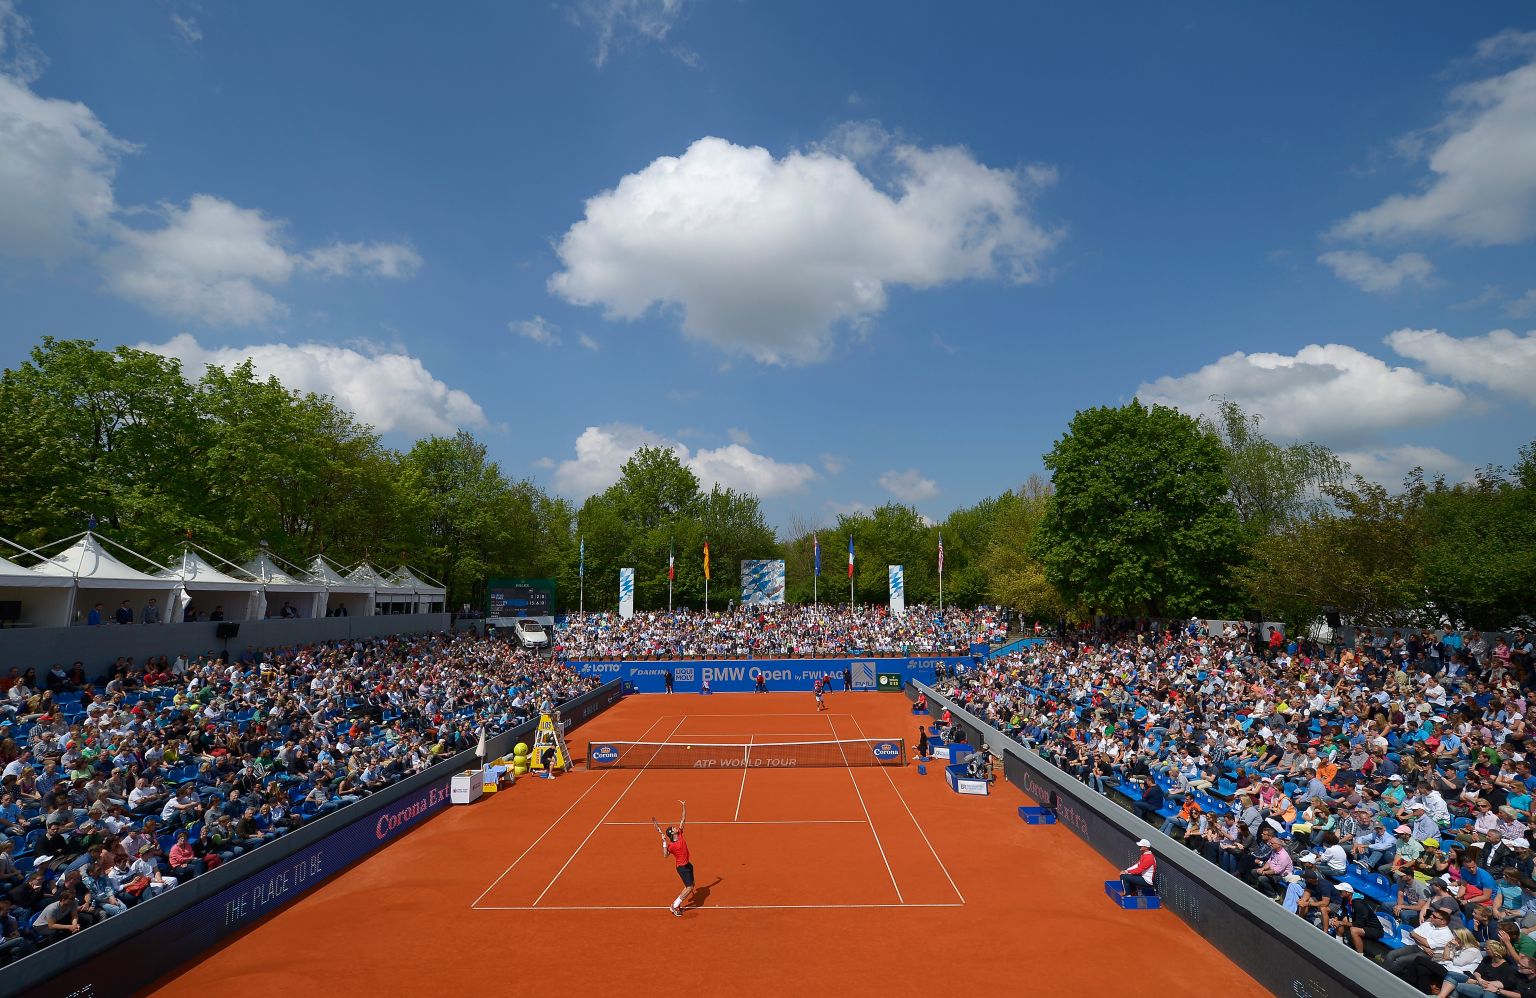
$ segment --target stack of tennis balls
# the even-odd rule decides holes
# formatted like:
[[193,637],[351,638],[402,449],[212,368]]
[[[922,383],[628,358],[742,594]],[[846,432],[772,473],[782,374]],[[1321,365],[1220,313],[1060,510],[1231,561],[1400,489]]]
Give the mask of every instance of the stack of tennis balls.
[[512,771],[515,776],[525,775],[529,769],[529,746],[523,742],[519,742],[514,746]]

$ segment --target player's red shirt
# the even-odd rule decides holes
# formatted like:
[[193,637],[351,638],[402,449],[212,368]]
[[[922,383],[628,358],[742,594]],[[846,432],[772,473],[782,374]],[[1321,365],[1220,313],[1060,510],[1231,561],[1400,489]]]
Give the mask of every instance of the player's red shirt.
[[677,866],[687,865],[690,861],[690,855],[688,847],[684,839],[680,836],[676,839],[667,843],[666,850],[674,859]]

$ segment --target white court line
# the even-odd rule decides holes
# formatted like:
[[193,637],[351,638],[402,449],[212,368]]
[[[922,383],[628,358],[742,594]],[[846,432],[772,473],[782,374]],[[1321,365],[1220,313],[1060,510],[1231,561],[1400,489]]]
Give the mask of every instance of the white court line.
[[[687,910],[693,911],[730,910],[808,909],[915,908],[939,908],[962,907],[961,903],[901,903],[838,904],[778,904],[756,905],[708,905]],[[665,905],[630,906],[620,905],[600,905],[596,906],[545,906],[537,908],[525,906],[487,906],[477,909],[485,911],[539,911],[544,912],[567,911],[658,911],[666,909]]]
[[[570,806],[535,839],[471,905],[472,909],[501,882],[521,860],[571,812],[612,770],[605,770]],[[656,719],[642,733],[642,737],[658,724],[661,719]]]
[[[533,902],[535,907],[554,885],[586,844],[638,780],[647,771],[643,766],[582,841],[545,888]],[[683,717],[668,735],[667,740],[671,737],[687,718],[687,714]],[[658,747],[652,758],[662,750]]]
[[[699,825],[708,824],[712,825],[729,824],[761,824],[770,825],[793,824],[851,824],[860,825],[869,823],[862,819],[795,819],[773,820],[719,821],[701,820],[697,819],[689,823]],[[648,821],[610,821],[603,824],[611,826],[647,826],[652,823]]]
[[[738,819],[743,798],[747,773],[750,767],[744,764],[742,778],[734,820]],[[749,735],[748,748],[748,755],[750,755],[750,746],[752,745],[754,736]]]
[[[849,764],[846,768],[853,785],[871,831],[898,897],[898,901],[904,903],[904,898],[895,877],[877,830],[874,826],[856,779],[853,774],[852,768]],[[830,717],[827,718],[834,741],[838,740],[838,736]],[[840,748],[846,765],[847,761],[846,752]]]
[[[889,771],[889,767],[882,766],[880,770],[884,771],[891,786],[903,804],[904,808],[924,839],[936,861],[940,866],[952,888],[960,899],[961,904],[965,903],[964,897],[944,863],[937,853],[926,832],[916,818],[901,792],[895,783]],[[859,730],[861,736],[867,739],[867,735],[856,717],[855,723]]]

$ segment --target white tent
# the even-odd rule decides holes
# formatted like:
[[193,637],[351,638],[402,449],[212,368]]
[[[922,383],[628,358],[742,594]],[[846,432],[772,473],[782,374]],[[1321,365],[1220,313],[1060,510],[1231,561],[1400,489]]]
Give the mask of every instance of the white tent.
[[67,549],[30,568],[34,572],[51,577],[72,579],[75,589],[71,619],[86,620],[92,606],[100,604],[104,623],[112,621],[117,610],[125,602],[133,612],[135,622],[142,620],[143,608],[153,599],[160,611],[160,623],[172,623],[180,618],[170,611],[180,584],[176,581],[140,572],[112,555],[93,532],[88,531]]
[[73,605],[74,585],[72,581],[60,577],[38,574],[0,556],[0,626],[66,626],[69,622]]
[[423,613],[444,612],[446,600],[446,588],[437,583],[425,581],[407,566],[402,565],[392,573],[392,581],[399,587],[409,589],[415,593],[415,609],[411,612]]
[[416,594],[414,589],[400,584],[381,572],[365,560],[356,566],[345,576],[351,583],[370,586],[374,590],[375,614],[414,613]]
[[171,568],[156,574],[161,577],[178,581],[181,586],[176,612],[178,619],[183,619],[190,610],[198,619],[207,620],[216,612],[222,611],[222,618],[227,621],[260,620],[264,611],[264,600],[261,583],[237,578],[220,571],[189,547],[184,549],[180,558]]
[[244,572],[263,584],[266,596],[267,612],[270,616],[280,616],[282,605],[292,605],[300,618],[320,617],[325,614],[326,588],[323,583],[309,580],[302,570],[287,571],[271,553],[264,549],[241,567]]
[[324,585],[326,589],[326,615],[334,615],[342,609],[348,616],[371,616],[374,612],[374,586],[354,582],[343,576],[337,568],[322,555],[316,555],[308,567],[310,581]]

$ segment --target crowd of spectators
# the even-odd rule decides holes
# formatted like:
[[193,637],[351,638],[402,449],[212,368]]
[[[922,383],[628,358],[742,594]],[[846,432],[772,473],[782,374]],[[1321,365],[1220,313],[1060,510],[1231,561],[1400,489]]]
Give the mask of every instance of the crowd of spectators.
[[882,606],[758,604],[729,607],[725,612],[702,613],[689,610],[639,612],[627,620],[614,613],[574,614],[556,637],[556,654],[571,660],[657,658],[677,659],[751,657],[831,658],[873,655],[969,655],[973,645],[1001,642],[1007,632],[1003,612],[987,608],[971,610],[914,606],[899,615]]
[[1395,635],[1363,633],[1351,644],[1320,645],[1228,626],[1217,634],[1194,622],[1184,629],[1125,633],[1085,632],[985,662],[940,680],[939,691],[1100,792],[1122,801],[1187,846],[1429,994],[1536,996],[1536,860],[1530,827],[1536,753],[1536,653],[1524,631],[1507,638],[1439,631]]
[[0,964],[89,927],[292,830],[477,744],[481,726],[492,732],[515,726],[598,685],[552,659],[466,633],[351,640],[224,657],[120,659],[101,683],[88,680],[82,665],[51,667],[42,679],[13,667],[0,682],[0,929]]

